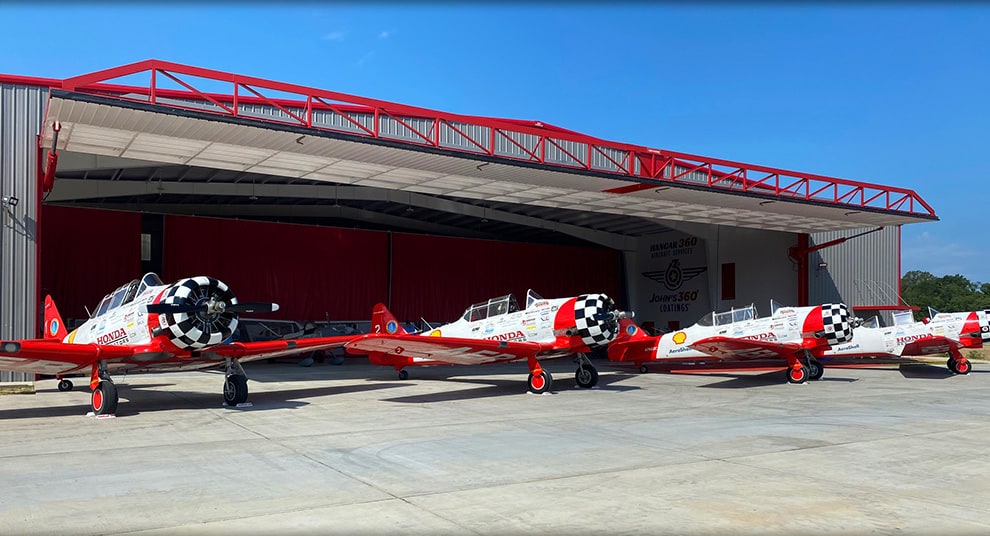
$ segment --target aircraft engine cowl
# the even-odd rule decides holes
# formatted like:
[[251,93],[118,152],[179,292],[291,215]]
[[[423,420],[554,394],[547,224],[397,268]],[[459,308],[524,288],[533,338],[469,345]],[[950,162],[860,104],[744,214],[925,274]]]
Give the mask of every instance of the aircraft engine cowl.
[[824,339],[831,346],[853,341],[853,318],[845,304],[841,303],[833,304],[827,303],[817,307],[819,315],[814,311],[810,312],[806,318],[803,333],[812,334],[816,337]]
[[577,335],[581,338],[583,343],[590,348],[605,346],[617,337],[619,330],[619,320],[622,316],[617,310],[613,300],[605,294],[588,294],[578,296],[574,305],[574,312]]
[[159,314],[159,321],[163,330],[177,347],[192,350],[207,348],[221,343],[231,337],[238,324],[238,316],[236,312],[226,311],[225,307],[237,304],[237,300],[225,283],[211,277],[202,276],[180,280],[164,292],[160,303],[188,306],[201,306],[195,311]]

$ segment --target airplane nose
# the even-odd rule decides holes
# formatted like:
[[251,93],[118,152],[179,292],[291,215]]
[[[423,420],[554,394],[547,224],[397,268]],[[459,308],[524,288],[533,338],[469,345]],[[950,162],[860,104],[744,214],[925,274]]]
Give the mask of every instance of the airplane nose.
[[618,311],[613,300],[605,294],[591,294],[578,297],[575,304],[575,318],[578,335],[586,346],[592,348],[606,345],[617,337],[619,326],[619,319],[621,315]]

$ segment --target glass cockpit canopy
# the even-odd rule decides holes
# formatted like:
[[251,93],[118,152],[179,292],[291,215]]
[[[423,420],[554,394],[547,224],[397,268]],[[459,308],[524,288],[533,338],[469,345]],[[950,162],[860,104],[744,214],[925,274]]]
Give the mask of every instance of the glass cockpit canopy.
[[734,308],[729,311],[721,312],[711,312],[700,319],[696,324],[702,326],[721,326],[758,318],[758,315],[754,303],[744,308]]
[[138,295],[149,287],[160,286],[164,284],[158,275],[151,271],[143,276],[141,280],[133,280],[126,284],[119,287],[114,291],[106,295],[96,307],[95,312],[92,316],[93,318],[101,316],[112,310],[129,303]]
[[500,297],[492,298],[486,301],[473,305],[466,310],[462,318],[468,321],[478,321],[500,315],[511,313],[519,310],[517,302],[513,294],[509,294]]

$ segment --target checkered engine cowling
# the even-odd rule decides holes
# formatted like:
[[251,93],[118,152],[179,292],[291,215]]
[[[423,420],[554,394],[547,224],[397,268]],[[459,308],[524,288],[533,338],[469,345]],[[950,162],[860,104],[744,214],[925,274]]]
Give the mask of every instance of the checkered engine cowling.
[[825,338],[829,345],[833,346],[852,341],[853,337],[853,328],[850,315],[846,304],[838,303],[840,304],[823,304],[821,307]]
[[619,328],[619,322],[615,315],[616,307],[612,299],[604,294],[588,294],[577,297],[574,308],[577,334],[589,348],[604,346],[616,338]]
[[[237,314],[233,312],[210,313],[202,312],[159,314],[159,321],[165,332],[176,346],[183,349],[196,350],[210,347],[219,344],[229,338],[237,327],[238,321]],[[225,283],[211,277],[201,276],[181,280],[167,290],[160,303],[201,305],[211,301],[223,302],[228,306],[236,304],[237,300]]]

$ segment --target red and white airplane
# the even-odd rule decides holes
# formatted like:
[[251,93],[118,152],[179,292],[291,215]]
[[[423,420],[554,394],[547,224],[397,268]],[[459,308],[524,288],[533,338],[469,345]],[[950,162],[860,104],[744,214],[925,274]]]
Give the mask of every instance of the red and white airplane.
[[312,338],[241,343],[228,342],[238,325],[238,312],[270,312],[279,309],[275,303],[240,303],[224,283],[214,278],[203,276],[183,279],[166,286],[155,273],[148,273],[140,280],[133,280],[106,296],[88,320],[69,334],[52,299],[45,297],[44,339],[0,341],[0,369],[57,376],[59,391],[69,391],[73,385],[64,375],[89,372],[92,408],[96,415],[116,413],[118,393],[109,372],[131,372],[192,370],[225,367],[224,401],[230,405],[244,404],[248,395],[247,377],[240,363],[250,361],[342,346],[351,336]]
[[540,366],[539,360],[575,354],[578,364],[576,379],[579,386],[589,389],[598,383],[598,371],[583,353],[606,345],[617,336],[619,319],[631,315],[617,310],[612,299],[604,294],[588,294],[569,298],[545,299],[529,289],[525,309],[519,310],[515,297],[509,294],[470,306],[457,321],[419,333],[407,332],[381,302],[373,308],[371,333],[351,340],[344,346],[350,354],[368,354],[372,363],[395,367],[401,380],[408,378],[407,366],[451,364],[465,364],[469,365],[526,360],[530,371],[528,382],[530,391],[538,394],[550,391],[553,379],[550,372]]
[[893,311],[893,326],[881,328],[875,316],[870,323],[855,328],[855,340],[835,346],[825,352],[823,358],[845,363],[846,359],[861,360],[872,358],[878,362],[915,362],[914,357],[948,353],[949,357],[946,364],[949,370],[957,374],[969,374],[973,365],[960,353],[963,348],[983,348],[983,336],[990,328],[987,316],[979,312],[941,313],[929,307],[929,317],[923,322],[915,322],[911,311]]
[[700,365],[722,367],[731,364],[773,366],[783,361],[788,369],[788,382],[803,383],[809,379],[818,380],[822,375],[824,370],[819,360],[828,348],[852,340],[855,321],[844,304],[829,304],[801,307],[781,307],[771,300],[772,316],[760,319],[754,305],[721,313],[712,312],[690,327],[668,334],[651,337],[629,319],[620,321],[620,335],[609,346],[608,354],[610,361],[634,363],[643,373],[648,371],[647,363],[696,366]]

